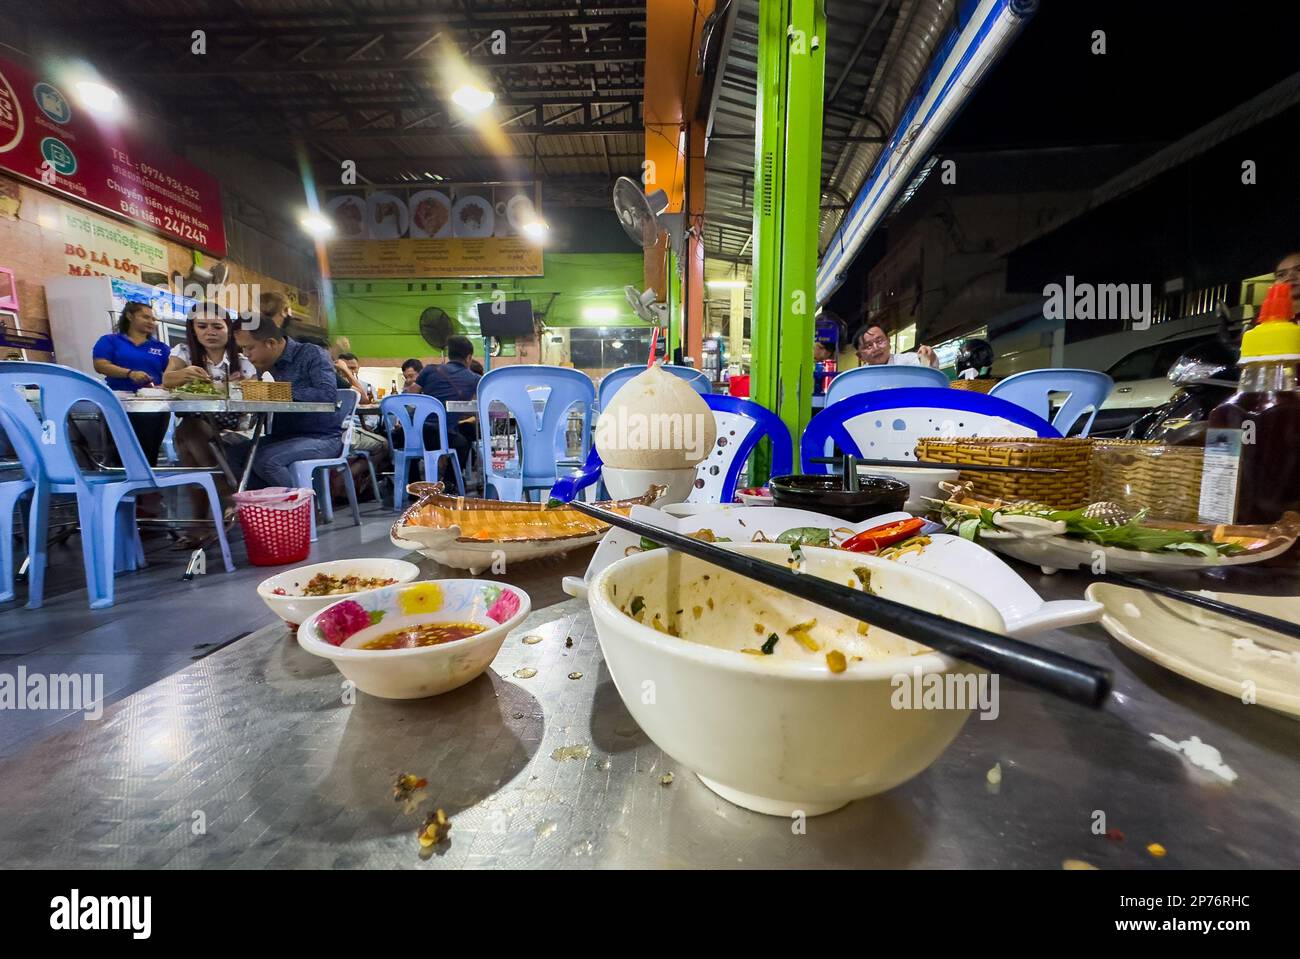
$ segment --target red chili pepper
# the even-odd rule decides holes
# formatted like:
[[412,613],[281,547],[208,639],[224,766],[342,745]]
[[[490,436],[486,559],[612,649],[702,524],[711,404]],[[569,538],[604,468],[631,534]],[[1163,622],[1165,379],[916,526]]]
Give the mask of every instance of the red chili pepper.
[[881,549],[916,535],[925,526],[925,520],[918,518],[913,518],[875,527],[859,533],[843,543],[839,548],[851,551],[869,553],[877,552]]

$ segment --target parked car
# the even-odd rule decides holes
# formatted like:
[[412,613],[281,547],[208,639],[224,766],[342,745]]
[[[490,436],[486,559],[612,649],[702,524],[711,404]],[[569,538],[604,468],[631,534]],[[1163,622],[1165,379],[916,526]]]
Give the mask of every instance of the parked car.
[[1131,424],[1148,411],[1169,402],[1178,388],[1166,377],[1170,367],[1188,348],[1213,340],[1215,333],[1201,332],[1178,336],[1139,348],[1125,355],[1105,371],[1115,382],[1115,388],[1098,413],[1091,432],[1095,436],[1123,436]]

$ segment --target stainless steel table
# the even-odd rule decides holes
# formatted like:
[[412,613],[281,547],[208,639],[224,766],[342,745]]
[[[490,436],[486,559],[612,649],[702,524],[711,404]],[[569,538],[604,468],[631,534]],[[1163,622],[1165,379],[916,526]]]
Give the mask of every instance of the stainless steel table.
[[[0,764],[0,861],[9,867],[569,867],[1011,867],[1056,869],[1076,858],[1103,868],[1296,867],[1300,861],[1300,729],[1295,721],[1190,683],[1121,649],[1096,626],[1045,635],[1041,642],[1109,666],[1117,673],[1113,703],[1095,713],[1004,683],[998,720],[972,719],[938,763],[899,789],[808,821],[803,835],[787,820],[747,812],[720,799],[648,741],[624,708],[604,667],[586,604],[568,601],[536,612],[510,637],[488,673],[458,691],[424,701],[342,700],[341,678],[330,663],[302,653],[283,627],[265,629],[112,707],[100,722],[87,722]],[[1226,786],[1150,740],[1153,731],[1181,739],[1194,734],[1218,748],[1241,778]],[[452,817],[451,842],[423,861],[415,835],[424,812],[437,806]],[[405,771],[429,778],[429,802],[407,814],[390,794],[394,776]],[[1082,576],[1042,578],[1026,574],[1050,598],[1080,595]],[[1100,814],[1124,839],[1093,834]],[[999,787],[986,780],[995,762],[1002,766]],[[1161,843],[1168,855],[1157,860],[1145,847]],[[511,675],[526,665],[538,671],[528,680]]]
[[215,414],[229,413],[252,416],[253,425],[250,450],[240,477],[235,478],[220,442],[210,444],[219,466],[229,482],[241,492],[246,488],[256,454],[265,431],[267,418],[275,413],[310,413],[333,412],[338,408],[336,404],[325,402],[291,402],[257,401],[219,397],[173,398],[122,398],[122,405],[128,413]]

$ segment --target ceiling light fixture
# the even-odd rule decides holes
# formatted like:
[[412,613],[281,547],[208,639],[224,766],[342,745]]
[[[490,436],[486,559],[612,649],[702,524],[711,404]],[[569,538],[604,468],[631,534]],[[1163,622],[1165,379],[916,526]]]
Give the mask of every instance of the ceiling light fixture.
[[300,226],[310,235],[318,239],[322,239],[334,233],[334,225],[331,220],[319,213],[307,213],[299,218]]
[[479,113],[491,106],[495,100],[494,92],[472,84],[462,84],[452,94],[451,99],[459,108],[469,113]]
[[121,98],[117,90],[96,81],[84,80],[75,83],[77,98],[81,105],[90,112],[103,118],[112,118],[119,114],[121,106]]

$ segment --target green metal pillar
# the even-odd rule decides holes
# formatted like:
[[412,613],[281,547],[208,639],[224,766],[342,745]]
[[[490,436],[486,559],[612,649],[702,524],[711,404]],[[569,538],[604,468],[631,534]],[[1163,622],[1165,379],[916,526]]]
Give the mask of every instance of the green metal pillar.
[[[819,216],[826,20],[824,0],[765,0],[760,4],[752,298],[752,398],[777,413],[789,429],[796,446],[811,415],[812,365]],[[771,460],[754,463],[755,472],[765,475]]]

